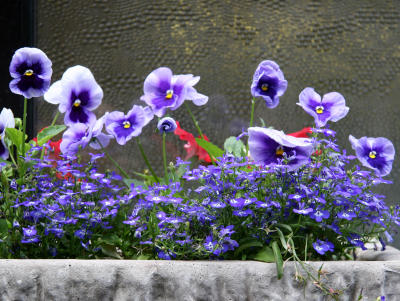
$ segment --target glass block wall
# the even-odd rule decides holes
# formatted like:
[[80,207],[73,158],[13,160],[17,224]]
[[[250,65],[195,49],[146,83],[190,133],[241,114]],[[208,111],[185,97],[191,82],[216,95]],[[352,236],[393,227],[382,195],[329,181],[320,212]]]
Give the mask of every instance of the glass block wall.
[[[384,136],[393,141],[398,152],[390,178],[396,183],[381,188],[392,204],[400,201],[400,84],[400,2],[396,0],[357,0],[347,1],[325,0],[157,0],[85,0],[56,1],[37,0],[37,45],[47,53],[54,65],[54,80],[59,79],[67,67],[79,64],[90,68],[104,91],[104,100],[96,112],[100,116],[107,111],[119,110],[126,112],[135,104],[145,104],[139,99],[143,91],[143,81],[152,70],[160,66],[168,66],[177,74],[191,73],[202,77],[196,90],[209,96],[209,103],[202,107],[191,106],[204,132],[212,142],[221,145],[226,137],[239,134],[248,124],[250,116],[250,84],[253,72],[260,61],[267,59],[275,60],[281,67],[289,84],[279,106],[273,110],[266,108],[261,99],[257,104],[255,118],[257,125],[261,124],[260,117],[270,126],[290,133],[312,124],[312,119],[296,104],[300,91],[307,86],[314,87],[321,95],[333,91],[342,92],[350,109],[348,116],[331,127],[338,132],[339,142],[352,152],[347,136]],[[114,141],[109,150],[114,157],[129,170],[144,170],[141,159],[134,141],[121,148]],[[153,121],[145,129],[141,137],[144,147],[148,150],[152,164],[161,172],[161,137],[155,130],[157,121]],[[41,101],[38,106],[36,128],[40,128],[50,123],[56,108]],[[185,154],[183,143],[170,134],[167,147],[169,160]],[[185,110],[182,108],[171,113],[181,124],[184,129],[195,133],[195,129]]]

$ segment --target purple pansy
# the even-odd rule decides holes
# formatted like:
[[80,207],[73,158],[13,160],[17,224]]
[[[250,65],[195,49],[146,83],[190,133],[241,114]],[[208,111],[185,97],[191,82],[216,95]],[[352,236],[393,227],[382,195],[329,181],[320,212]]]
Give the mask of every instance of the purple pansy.
[[371,137],[364,137],[357,139],[350,134],[349,139],[351,143],[352,147],[355,151],[357,157],[363,166],[370,168],[376,171],[379,176],[383,176],[388,175],[391,171],[394,158],[395,154],[395,150],[393,145],[391,141],[386,138],[382,137],[375,138]]
[[123,145],[133,137],[140,135],[143,127],[149,123],[154,117],[153,113],[149,107],[145,107],[134,105],[132,109],[125,115],[123,112],[115,111],[108,114],[105,120],[106,129],[108,133],[112,135],[116,140],[118,144]]
[[325,94],[321,101],[321,97],[313,88],[307,87],[300,93],[299,98],[300,103],[296,103],[299,105],[309,114],[314,117],[315,121],[317,127],[321,127],[325,126],[328,121],[338,121],[346,116],[349,110],[349,109],[345,104],[345,99],[341,94],[336,92],[332,92]]
[[60,145],[60,149],[63,154],[69,155],[73,155],[77,153],[80,148],[82,149],[86,147],[90,142],[92,138],[92,132],[89,127],[85,124],[81,123],[77,123],[70,126],[64,133],[62,137],[62,141]]
[[13,93],[22,95],[26,98],[38,97],[43,95],[49,88],[52,74],[52,63],[42,50],[35,48],[24,47],[17,50],[13,56],[9,68],[10,75],[13,79],[9,85],[10,88]]
[[283,95],[287,88],[287,82],[284,77],[283,73],[276,62],[268,60],[260,62],[253,76],[253,80],[251,86],[251,93],[253,97],[262,97],[265,101],[268,108],[275,108],[279,103],[279,97]]
[[149,74],[145,80],[144,85],[144,94],[140,99],[150,106],[156,116],[161,117],[164,115],[167,109],[175,110],[182,105],[185,99],[192,100],[194,104],[198,106],[203,105],[208,102],[208,97],[197,92],[193,87],[200,79],[200,77],[195,77],[191,74],[183,75],[174,75],[170,69],[166,67],[160,67]]
[[312,142],[306,138],[298,138],[286,135],[281,131],[258,127],[253,127],[248,129],[249,137],[249,148],[251,157],[257,162],[267,165],[272,165],[279,164],[283,159],[287,159],[287,170],[291,171],[297,169],[308,162],[313,150]]
[[322,241],[318,239],[317,240],[317,241],[313,243],[313,247],[317,253],[321,254],[319,255],[324,255],[325,253],[329,251],[330,252],[334,252],[334,245],[330,242],[326,240],[327,241]]
[[158,130],[162,133],[174,132],[177,127],[177,125],[174,119],[170,117],[165,117],[161,119],[160,119],[157,125]]
[[9,157],[9,152],[4,140],[5,138],[5,132],[6,128],[14,128],[15,126],[15,122],[13,113],[10,109],[4,108],[3,108],[0,114],[0,158],[1,158],[5,160]]
[[96,81],[93,75],[89,69],[85,67],[77,65],[66,70],[60,80],[52,84],[49,90],[45,93],[44,98],[47,102],[59,105],[59,110],[61,113],[65,113],[64,122],[67,125],[71,125],[76,123],[93,124],[96,119],[95,115],[92,111],[96,109],[101,103],[103,96],[103,91]]

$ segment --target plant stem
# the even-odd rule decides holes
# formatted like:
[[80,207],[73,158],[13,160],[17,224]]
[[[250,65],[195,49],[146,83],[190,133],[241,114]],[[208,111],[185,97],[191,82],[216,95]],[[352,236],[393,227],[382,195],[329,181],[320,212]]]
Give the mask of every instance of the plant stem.
[[[255,99],[253,96],[251,103],[251,111],[249,127],[252,127],[253,125],[254,118],[255,104]],[[249,146],[248,141],[247,139],[246,150],[246,155],[247,157],[249,150]]]
[[162,145],[163,157],[164,171],[165,175],[165,179],[168,183],[169,179],[169,177],[167,167],[166,150],[166,134],[167,133],[163,132],[162,137],[163,138]]
[[185,103],[184,103],[187,110],[190,116],[193,121],[196,128],[198,132],[202,139],[203,138],[205,140],[204,136],[200,128],[198,123],[190,109],[188,104],[187,103],[186,101]]
[[253,96],[251,103],[251,111],[250,120],[249,127],[252,127],[253,125],[254,118],[255,104],[255,99]]
[[106,156],[118,169],[123,175],[126,178],[130,178],[126,171],[123,169],[122,168],[111,156],[105,149],[102,145],[98,138],[97,140],[96,138],[98,144],[100,145],[102,151]]
[[136,140],[141,154],[145,162],[145,163],[149,169],[155,180],[155,181],[159,183],[160,182],[154,171],[151,166],[150,163],[147,158],[144,151],[139,138],[138,136]]
[[23,116],[23,124],[22,122],[23,130],[23,134],[21,140],[22,146],[21,144],[22,156],[25,156],[25,141],[26,127],[27,103],[27,99],[28,98],[24,97],[24,101]]

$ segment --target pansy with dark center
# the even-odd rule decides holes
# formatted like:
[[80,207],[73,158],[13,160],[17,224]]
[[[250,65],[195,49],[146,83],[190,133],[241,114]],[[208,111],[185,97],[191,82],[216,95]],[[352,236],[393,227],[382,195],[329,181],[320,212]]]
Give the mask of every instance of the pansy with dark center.
[[15,122],[13,113],[10,109],[4,108],[3,108],[0,114],[0,158],[1,158],[5,160],[9,157],[9,152],[4,140],[5,136],[5,132],[6,128],[14,128],[15,126]]
[[257,162],[266,165],[275,165],[286,160],[286,167],[288,171],[296,170],[297,169],[308,162],[313,150],[312,144],[310,140],[305,138],[297,138],[285,135],[282,131],[280,131],[258,127],[252,127],[248,129],[249,137],[249,148],[251,157]]
[[13,56],[10,65],[9,70],[13,80],[10,82],[9,87],[13,93],[22,95],[26,98],[38,97],[41,96],[49,89],[52,72],[52,63],[42,50],[35,48],[24,47],[17,50]]
[[61,113],[65,113],[64,122],[67,125],[71,125],[75,123],[83,123],[87,125],[95,123],[96,117],[92,111],[96,109],[101,103],[103,96],[103,92],[101,88],[95,80],[93,75],[89,69],[85,67],[77,65],[66,70],[60,80],[52,84],[49,90],[45,93],[44,98],[47,102],[59,105],[59,110]]
[[195,77],[191,74],[181,75],[173,75],[171,70],[166,67],[160,67],[149,74],[145,80],[143,89],[144,94],[140,99],[150,106],[156,116],[161,117],[164,115],[167,109],[175,110],[182,105],[185,99],[193,101],[195,105],[200,106],[206,104],[208,100],[208,97],[197,92],[193,86],[197,84],[201,77]]
[[257,68],[253,76],[253,80],[251,86],[251,93],[253,97],[262,97],[265,101],[268,108],[275,108],[279,103],[279,97],[283,95],[287,88],[287,83],[282,72],[277,64],[274,61],[266,60],[260,63]]
[[335,122],[343,118],[348,114],[349,108],[345,104],[345,100],[343,96],[339,93],[335,92],[331,92],[324,95],[321,100],[321,97],[313,88],[307,87],[300,93],[299,98],[300,103],[296,103],[300,106],[309,114],[314,117],[315,121],[317,127],[321,127],[325,126],[328,121],[333,121]]
[[149,107],[145,107],[134,105],[132,109],[125,115],[123,112],[115,111],[108,114],[105,119],[105,124],[107,132],[113,136],[116,140],[118,144],[123,145],[132,138],[141,134],[142,128],[146,125],[152,120],[154,116],[152,111]]
[[383,176],[388,175],[391,171],[395,153],[395,150],[392,142],[386,138],[382,137],[375,138],[371,137],[364,137],[357,139],[350,134],[349,139],[359,161],[366,167],[373,169],[378,175]]

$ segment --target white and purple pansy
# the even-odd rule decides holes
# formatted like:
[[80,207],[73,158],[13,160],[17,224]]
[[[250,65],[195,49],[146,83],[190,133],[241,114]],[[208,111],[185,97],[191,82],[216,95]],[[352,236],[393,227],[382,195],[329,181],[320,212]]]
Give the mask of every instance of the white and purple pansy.
[[336,122],[345,117],[349,111],[349,107],[346,106],[344,97],[340,93],[336,92],[332,92],[325,94],[322,98],[313,88],[307,87],[300,93],[299,98],[299,103],[296,103],[300,106],[309,114],[314,117],[315,121],[317,127],[321,127],[325,126],[328,121]]
[[94,124],[89,125],[82,123],[75,123],[70,126],[64,133],[62,137],[62,141],[60,145],[60,149],[62,153],[71,156],[77,153],[79,149],[83,149],[88,145],[93,148],[98,150],[103,148],[107,146],[112,136],[105,134],[101,132],[104,124],[104,120],[107,115],[107,112],[103,117],[98,120],[95,120]]
[[352,146],[356,153],[357,158],[361,162],[363,166],[373,169],[380,176],[384,176],[388,175],[391,171],[393,162],[394,161],[395,151],[393,144],[389,139],[382,137],[375,138],[371,137],[364,137],[357,139],[351,135],[349,135],[349,140]]
[[269,166],[285,163],[288,171],[292,171],[297,169],[303,165],[309,162],[313,149],[312,142],[306,138],[298,138],[286,135],[281,131],[258,127],[252,127],[248,129],[249,141],[249,147],[250,155],[255,161],[263,164]]
[[52,74],[52,63],[50,60],[42,50],[35,48],[24,47],[17,50],[13,56],[9,68],[10,75],[13,79],[9,85],[11,91],[16,94],[22,95],[26,98],[38,97],[43,95],[49,88]]
[[60,80],[52,84],[49,90],[45,93],[44,98],[47,102],[59,105],[59,110],[61,113],[65,113],[64,122],[67,126],[77,123],[83,123],[87,125],[93,124],[97,118],[93,112],[101,103],[103,96],[103,91],[96,81],[93,75],[89,69],[85,67],[77,65],[66,70]]
[[279,99],[285,92],[287,88],[287,82],[284,77],[283,73],[277,63],[269,60],[265,60],[260,63],[257,68],[253,76],[253,80],[251,86],[251,93],[253,97],[261,97],[265,100],[267,108],[275,108],[279,103]]
[[149,74],[144,82],[144,89],[143,87],[144,94],[140,99],[150,106],[156,116],[161,117],[164,115],[167,109],[175,110],[181,106],[185,100],[185,99],[193,101],[194,104],[198,106],[206,104],[208,100],[208,97],[197,92],[193,86],[200,80],[199,76],[195,77],[191,74],[181,75],[174,75],[170,69],[166,67],[160,67]]
[[149,123],[154,117],[153,113],[150,107],[145,107],[134,105],[132,109],[125,115],[123,112],[115,111],[108,114],[105,120],[106,131],[113,136],[116,140],[118,144],[123,145],[132,138],[140,135],[143,127]]
[[8,159],[9,155],[9,152],[4,140],[5,138],[5,132],[6,128],[14,128],[15,126],[15,122],[13,113],[10,109],[4,108],[3,108],[0,114],[0,158],[4,159],[4,160]]

